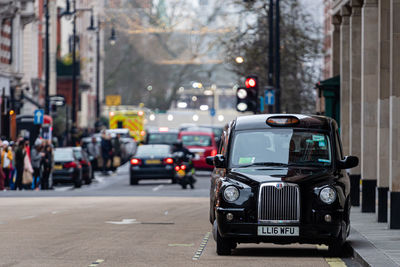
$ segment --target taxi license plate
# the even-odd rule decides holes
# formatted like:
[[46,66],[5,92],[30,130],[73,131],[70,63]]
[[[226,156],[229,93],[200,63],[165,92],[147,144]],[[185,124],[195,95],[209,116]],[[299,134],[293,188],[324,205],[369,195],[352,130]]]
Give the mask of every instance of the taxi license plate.
[[159,164],[162,162],[159,160],[146,160],[145,163],[150,165],[153,164]]
[[258,235],[261,236],[299,236],[299,227],[287,226],[258,226]]
[[62,165],[54,165],[54,170],[62,170],[63,169]]

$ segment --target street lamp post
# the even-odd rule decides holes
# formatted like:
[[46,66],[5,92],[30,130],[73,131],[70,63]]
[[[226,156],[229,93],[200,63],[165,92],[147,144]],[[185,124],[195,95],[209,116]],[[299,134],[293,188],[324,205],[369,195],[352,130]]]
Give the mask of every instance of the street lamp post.
[[[102,24],[99,16],[98,15],[97,22],[97,27],[94,26],[94,22],[93,11],[91,17],[90,21],[90,25],[88,28],[89,31],[95,31],[96,33],[96,121],[98,122],[100,118],[100,32]],[[109,39],[111,46],[115,45],[116,40],[116,36],[114,28],[112,26],[111,31],[111,35]]]
[[99,121],[100,117],[100,29],[101,23],[99,17],[98,18],[98,22],[96,34],[96,121]]
[[76,80],[77,73],[76,66],[76,13],[76,0],[73,0],[73,38],[72,36],[73,40],[72,46],[73,44],[72,53],[72,64],[73,68],[72,79],[72,121],[73,127],[76,127],[76,93],[77,95]]
[[49,22],[50,18],[49,9],[49,0],[46,0],[45,7],[45,22],[46,20],[45,27],[45,114],[50,114],[49,92],[50,76],[50,65],[49,67],[50,62],[50,58],[49,33]]

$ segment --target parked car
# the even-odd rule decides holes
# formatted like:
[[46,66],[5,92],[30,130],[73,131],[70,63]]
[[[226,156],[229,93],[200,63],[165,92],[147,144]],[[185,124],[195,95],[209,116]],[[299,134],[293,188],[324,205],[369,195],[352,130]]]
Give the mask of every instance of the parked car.
[[149,129],[146,131],[145,144],[166,144],[171,145],[175,143],[178,139],[178,137],[179,131],[174,129],[170,129],[167,127],[160,127],[157,129]]
[[206,157],[211,156],[215,156],[217,153],[217,147],[213,132],[211,131],[183,131],[179,133],[179,139],[182,140],[183,145],[196,155],[192,160],[194,165],[195,169],[210,170],[214,168],[206,163]]
[[75,157],[79,162],[82,167],[82,178],[85,182],[86,184],[90,184],[92,181],[92,167],[89,159],[87,154],[85,150],[84,150],[80,147],[75,147],[74,146],[73,151]]
[[297,243],[326,244],[333,255],[340,255],[342,247],[350,231],[350,182],[346,170],[357,166],[359,158],[343,155],[337,122],[330,118],[319,116],[291,115],[264,115],[242,116],[230,123],[228,130],[224,132],[221,145],[216,156],[207,158],[207,162],[215,167],[211,180],[210,197],[210,221],[213,226],[213,231],[217,253],[221,255],[229,255],[238,243],[257,243],[261,242],[282,244]]
[[51,184],[55,185],[58,183],[73,183],[76,188],[81,187],[82,183],[82,167],[79,161],[74,152],[74,148],[70,147],[64,148],[55,148],[54,153],[54,165],[52,175],[53,183]]
[[155,145],[143,145],[139,146],[135,155],[130,161],[130,185],[138,185],[139,180],[146,179],[171,179],[174,184],[175,182],[175,178],[174,161],[171,154],[172,150],[171,146],[167,145]]

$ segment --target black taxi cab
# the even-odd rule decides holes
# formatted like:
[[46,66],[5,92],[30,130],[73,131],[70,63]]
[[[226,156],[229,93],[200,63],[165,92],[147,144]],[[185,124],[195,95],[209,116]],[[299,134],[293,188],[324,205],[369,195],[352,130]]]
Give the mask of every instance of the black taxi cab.
[[352,168],[358,165],[358,158],[343,155],[337,122],[330,118],[321,116],[290,114],[263,114],[239,117],[231,122],[222,134],[220,147],[216,156],[207,158],[207,163],[214,166],[211,180],[210,201],[210,221],[213,226],[213,235],[217,244],[216,249],[218,255],[230,255],[239,243],[258,243],[263,242],[281,244],[297,243],[326,244],[331,254],[339,254],[350,230],[350,184],[346,169]]

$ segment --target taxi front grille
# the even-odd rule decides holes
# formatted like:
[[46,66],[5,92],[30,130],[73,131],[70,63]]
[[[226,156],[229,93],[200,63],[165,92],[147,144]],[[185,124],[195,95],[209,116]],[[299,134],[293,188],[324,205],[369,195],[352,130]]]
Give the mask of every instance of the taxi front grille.
[[286,183],[279,182],[275,183],[270,183],[262,184],[260,188],[259,201],[259,205],[258,216],[259,222],[276,223],[294,223],[299,221],[300,213],[300,207],[299,203],[300,199],[299,187],[297,185]]

